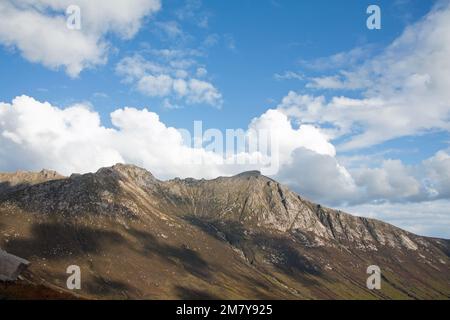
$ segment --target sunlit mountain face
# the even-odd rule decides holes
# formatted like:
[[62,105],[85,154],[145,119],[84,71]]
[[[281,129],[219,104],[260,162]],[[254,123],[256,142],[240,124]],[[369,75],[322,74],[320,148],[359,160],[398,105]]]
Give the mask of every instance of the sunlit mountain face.
[[[32,291],[35,298],[44,293],[63,298],[114,299],[337,299],[365,298],[436,299],[448,298],[449,288],[447,282],[450,244],[448,240],[421,237],[380,221],[357,217],[310,202],[277,182],[254,171],[212,180],[178,179],[163,181],[156,179],[149,171],[133,166],[117,165],[92,174],[78,175],[67,178],[48,172],[20,175],[30,179],[14,185],[7,183],[0,197],[2,220],[1,246],[7,250],[27,259],[31,264],[24,274],[27,280],[7,287],[3,297],[28,297]],[[75,265],[84,271],[83,284],[74,296],[66,287],[64,268]],[[375,266],[383,271],[384,290],[371,290],[366,285],[367,269]]]
[[0,298],[89,299],[449,299],[450,177],[450,2],[441,0],[421,1],[281,1],[123,0],[111,1],[63,0],[4,0],[0,5]]

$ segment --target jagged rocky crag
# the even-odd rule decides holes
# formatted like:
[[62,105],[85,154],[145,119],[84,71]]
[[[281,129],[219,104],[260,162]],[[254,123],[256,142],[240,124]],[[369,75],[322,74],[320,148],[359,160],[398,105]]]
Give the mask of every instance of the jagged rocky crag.
[[[31,297],[23,287],[42,288],[70,296],[71,292],[66,289],[67,265],[80,265],[82,272],[82,287],[75,295],[80,298],[153,299],[179,298],[316,299],[363,299],[367,298],[450,299],[450,244],[448,240],[421,237],[380,221],[358,217],[317,205],[301,197],[279,183],[256,172],[248,172],[232,177],[222,177],[212,180],[179,179],[160,181],[147,171],[134,166],[117,165],[92,174],[76,175],[66,178],[50,171],[0,175],[0,248],[32,262],[19,290],[0,288],[0,298]],[[366,270],[369,265],[378,265],[382,272],[382,290],[367,290],[366,285]]]

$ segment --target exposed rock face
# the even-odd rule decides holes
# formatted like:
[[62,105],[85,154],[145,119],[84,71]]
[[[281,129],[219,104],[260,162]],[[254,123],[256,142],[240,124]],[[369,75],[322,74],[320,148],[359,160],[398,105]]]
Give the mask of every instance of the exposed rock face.
[[336,243],[354,245],[371,250],[376,250],[378,245],[401,249],[417,249],[417,245],[407,232],[380,221],[357,217],[317,205],[302,198],[281,184],[266,177],[251,172],[242,174],[229,178],[220,178],[210,181],[194,181],[173,180],[162,184],[163,193],[171,199],[161,206],[175,204],[173,209],[182,212],[188,212],[196,216],[225,221],[230,220],[254,227],[263,227],[283,232],[306,233],[313,236],[312,241],[317,244],[332,245]]
[[[302,198],[281,184],[254,171],[212,180],[178,179],[160,181],[147,171],[135,166],[118,165],[101,169],[96,174],[74,175],[67,179],[51,173],[40,183],[31,183],[21,188],[11,189],[0,198],[0,243],[28,259],[37,261],[34,272],[38,275],[48,274],[49,269],[59,273],[64,272],[62,262],[76,260],[88,270],[90,275],[90,287],[84,292],[88,297],[171,298],[202,297],[241,298],[366,298],[371,296],[381,298],[450,298],[449,240],[431,239],[415,235],[380,221],[354,216],[318,205]],[[370,291],[365,288],[366,268],[372,264],[378,264],[384,272],[386,291]]]
[[12,191],[18,190],[26,187],[32,185],[40,183],[47,181],[56,180],[64,178],[63,176],[54,171],[47,170],[43,170],[39,172],[28,172],[20,171],[13,173],[0,173],[0,195],[7,192]]
[[13,281],[17,280],[18,276],[28,267],[29,263],[28,261],[10,254],[0,249],[0,281]]

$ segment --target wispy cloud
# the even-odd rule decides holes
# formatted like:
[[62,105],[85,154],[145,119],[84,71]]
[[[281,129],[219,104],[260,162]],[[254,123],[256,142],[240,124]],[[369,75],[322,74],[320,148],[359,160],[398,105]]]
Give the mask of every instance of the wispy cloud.
[[301,59],[298,60],[298,64],[303,68],[318,71],[337,70],[350,67],[354,67],[366,61],[368,57],[372,54],[375,49],[372,45],[367,45],[363,46],[356,47],[348,51],[341,52],[325,57],[321,57],[309,60]]
[[326,127],[335,137],[346,138],[338,147],[341,151],[366,148],[399,137],[421,134],[434,130],[450,131],[450,59],[450,5],[438,6],[418,22],[406,28],[404,32],[379,54],[348,70],[334,74],[313,78],[306,86],[310,88],[334,90],[357,90],[362,93],[362,98],[349,97],[338,95],[327,99],[323,96],[306,95],[290,92],[278,107],[300,121]]
[[276,73],[274,74],[274,78],[279,81],[286,80],[304,80],[304,78],[303,74],[297,72],[291,71],[286,71],[282,73]]
[[123,77],[125,82],[133,84],[138,91],[147,96],[164,98],[164,106],[170,106],[175,105],[179,106],[181,102],[188,104],[205,104],[220,108],[222,104],[222,95],[216,87],[210,82],[204,79],[207,75],[207,71],[205,67],[198,64],[194,55],[190,52],[167,50],[155,50],[151,52],[153,60],[147,60],[138,54],[124,58],[116,65],[116,73]]

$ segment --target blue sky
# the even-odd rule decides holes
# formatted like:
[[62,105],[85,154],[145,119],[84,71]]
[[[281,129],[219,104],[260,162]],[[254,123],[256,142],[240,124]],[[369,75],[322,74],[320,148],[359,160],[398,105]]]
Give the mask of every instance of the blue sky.
[[[128,162],[143,166],[162,178],[177,176],[209,177],[238,173],[242,167],[224,168],[209,164],[199,168],[173,164],[172,160],[185,151],[170,128],[185,128],[192,131],[194,121],[202,120],[204,128],[229,129],[268,128],[282,132],[281,168],[274,177],[307,197],[331,206],[338,206],[355,213],[382,218],[419,233],[450,237],[450,215],[447,210],[450,196],[450,158],[449,154],[450,106],[449,94],[445,88],[450,82],[448,57],[450,30],[448,1],[397,0],[393,1],[331,0],[305,1],[272,0],[248,1],[191,0],[183,1],[136,0],[125,2],[62,1],[58,4],[45,0],[7,0],[0,5],[0,115],[1,171],[54,169],[64,173],[92,171],[115,162]],[[65,10],[70,3],[81,7],[81,30],[67,30]],[[368,30],[366,8],[373,4],[381,7],[381,30]],[[155,144],[142,144],[145,139],[151,139]],[[421,215],[407,214],[413,208]],[[30,123],[25,119],[36,119],[36,123]]]
[[[308,92],[304,87],[304,81],[276,81],[274,75],[289,70],[315,75],[315,70],[304,70],[299,61],[319,58],[350,50],[356,46],[371,45],[382,48],[400,34],[407,23],[418,19],[429,11],[433,1],[376,1],[382,8],[383,28],[378,31],[368,30],[365,25],[367,17],[365,10],[373,1],[347,0],[344,5],[338,1],[260,1],[256,10],[254,1],[214,1],[203,2],[195,14],[200,17],[186,21],[177,19],[176,12],[187,6],[184,1],[165,1],[161,11],[149,18],[132,40],[124,41],[114,36],[109,37],[112,43],[118,50],[109,56],[108,64],[91,69],[85,70],[75,79],[68,77],[62,69],[56,72],[36,63],[31,63],[22,57],[17,50],[4,48],[0,52],[1,83],[0,94],[4,101],[9,101],[16,96],[26,94],[63,106],[78,101],[89,100],[108,122],[110,111],[120,106],[148,106],[153,110],[161,112],[160,116],[168,125],[189,128],[194,120],[202,119],[209,126],[219,128],[245,127],[250,119],[259,115],[269,107],[274,107],[289,90]],[[157,49],[199,49],[208,36],[218,37],[217,43],[203,52],[204,56],[198,60],[207,67],[214,84],[219,88],[225,99],[221,109],[208,109],[200,104],[173,111],[163,107],[160,99],[152,99],[136,92],[121,82],[122,78],[115,73],[115,65],[123,57],[141,51],[148,45]],[[167,39],[154,24],[158,22],[176,21],[188,39],[182,42],[179,38]],[[199,26],[196,20],[208,16],[208,28]],[[106,93],[108,98],[96,97],[95,93]],[[229,41],[235,42],[235,49],[229,49]],[[314,94],[322,93],[314,89]]]

